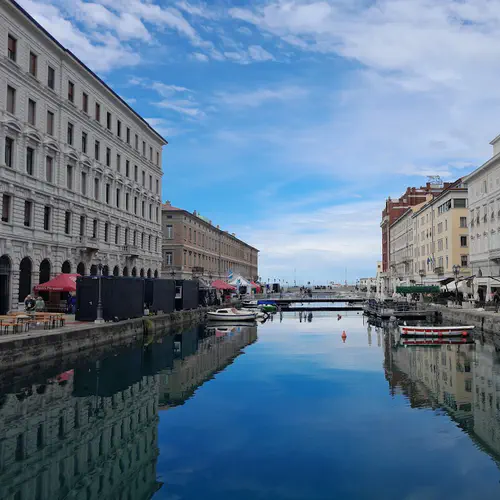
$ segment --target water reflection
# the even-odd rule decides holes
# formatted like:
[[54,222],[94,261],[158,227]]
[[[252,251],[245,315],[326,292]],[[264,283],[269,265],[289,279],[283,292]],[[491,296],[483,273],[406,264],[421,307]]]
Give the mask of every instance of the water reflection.
[[177,335],[166,336],[156,343],[147,346],[137,345],[104,358],[80,364],[58,375],[47,378],[41,371],[17,386],[4,387],[0,396],[0,498],[12,500],[54,500],[66,498],[85,500],[116,498],[127,500],[150,498],[163,484],[157,480],[156,466],[158,454],[158,404],[170,406],[182,403],[202,384],[216,372],[229,364],[245,346],[257,339],[256,327],[213,329],[198,326]]
[[385,332],[385,359],[384,364],[385,374],[392,395],[403,394],[413,408],[430,408],[446,412],[457,425],[464,430],[478,447],[487,453],[500,465],[500,357],[493,343],[483,343],[477,340],[473,343],[460,343],[437,346],[410,347],[401,345],[395,333]]

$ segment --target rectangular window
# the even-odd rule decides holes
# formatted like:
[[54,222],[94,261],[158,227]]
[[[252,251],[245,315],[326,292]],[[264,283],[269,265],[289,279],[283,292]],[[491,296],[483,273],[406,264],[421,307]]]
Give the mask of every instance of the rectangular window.
[[67,165],[67,174],[66,172],[67,180],[67,189],[69,190],[73,190],[73,166],[71,165]]
[[128,245],[129,241],[129,229],[127,228],[125,228],[124,233],[124,244],[127,245]]
[[87,152],[87,134],[86,132],[82,132],[82,152],[86,154]]
[[7,112],[12,113],[10,114],[15,114],[15,106],[16,90],[12,87],[8,85],[7,88]]
[[65,230],[64,230],[66,235],[69,235],[71,230],[71,213],[70,211],[66,211],[65,214]]
[[134,167],[134,181],[137,182],[138,180],[138,167],[136,164]]
[[144,188],[146,184],[145,179],[145,171],[142,171],[142,185]]
[[106,122],[108,131],[109,130],[111,130],[112,126],[112,116],[110,112],[107,112],[107,117]]
[[125,207],[126,211],[129,211],[129,200],[130,196],[129,193],[126,193],[125,198]]
[[98,178],[94,178],[94,196],[95,200],[99,200],[100,196],[99,197],[100,191],[100,182]]
[[142,153],[145,158],[146,155],[146,145],[145,141],[142,141]]
[[461,267],[468,267],[468,256],[466,255],[461,255]]
[[116,166],[117,172],[120,172],[121,170],[121,158],[120,154],[117,154],[116,159]]
[[109,223],[106,222],[104,228],[104,240],[105,242],[109,242]]
[[152,204],[149,204],[149,220],[152,220]]
[[467,206],[467,199],[454,199],[454,208],[466,208]]
[[52,183],[53,181],[53,158],[47,155],[46,160],[46,181]]
[[149,190],[152,191],[152,177],[153,176],[149,175]]
[[120,208],[120,189],[116,189],[116,207]]
[[85,172],[81,172],[81,194],[85,196],[87,195],[87,173]]
[[73,103],[74,101],[74,83],[70,81],[68,81],[68,100]]
[[44,227],[43,225],[44,230],[48,231],[50,230],[51,216],[51,207],[49,206],[45,206],[44,209]]
[[160,156],[158,151],[156,154],[156,164],[158,167],[160,162],[159,159]]
[[108,205],[110,202],[110,184],[108,183],[106,184],[105,195],[105,200]]
[[3,194],[2,201],[2,222],[6,223],[10,222],[10,212],[11,200],[11,196],[6,194]]
[[108,166],[109,167],[111,163],[111,150],[110,148],[106,148],[106,166]]
[[99,161],[100,157],[100,142],[97,140],[95,140],[95,159]]
[[14,145],[14,141],[11,137],[6,137],[5,142],[5,163],[7,167],[13,168],[13,159]]
[[165,255],[165,262],[167,266],[171,266],[172,264],[172,252],[166,252]]
[[167,225],[166,228],[166,238],[169,239],[173,239],[173,226],[171,225]]
[[159,209],[157,205],[156,209],[156,213],[155,220],[157,222],[159,222]]
[[51,89],[54,90],[55,86],[55,69],[50,66],[48,66],[47,86]]
[[85,236],[86,223],[86,219],[84,215],[80,216],[80,228],[79,232],[80,236]]
[[131,128],[127,127],[126,132],[126,140],[127,144],[130,144],[130,129]]
[[138,201],[137,197],[134,197],[134,214],[137,215]]
[[9,34],[8,37],[8,58],[13,61],[15,62],[17,58],[17,39],[13,36]]
[[141,211],[143,219],[145,216],[145,201],[142,201],[142,211]]
[[138,150],[139,148],[139,139],[137,134],[135,134],[135,149]]
[[130,173],[130,164],[129,160],[126,160],[126,170],[125,174],[127,178],[129,177]]
[[93,227],[92,238],[96,239],[98,236],[98,223],[97,219],[94,219],[93,222]]
[[153,150],[151,146],[149,152],[150,153],[149,155],[149,159],[152,163],[153,159]]
[[100,105],[97,101],[95,104],[95,120],[99,122],[100,122]]
[[31,201],[25,201],[24,208],[24,226],[27,227],[31,227],[32,223],[32,206],[33,206]]
[[74,128],[72,123],[68,122],[67,129],[67,141],[68,145],[73,145],[73,132]]
[[460,236],[460,246],[463,247],[467,247],[467,236]]
[[467,218],[465,217],[460,217],[460,227],[462,228],[466,228],[467,226]]
[[37,75],[37,56],[35,53],[31,52],[30,51],[29,68],[29,72],[31,75],[36,77]]
[[36,122],[36,102],[29,98],[28,103],[28,123],[33,126],[35,126]]
[[34,174],[34,156],[35,152],[33,148],[29,147],[27,147],[26,154],[26,171],[28,175],[33,176]]
[[121,138],[121,121],[119,120],[117,120],[117,136]]
[[53,135],[54,133],[54,113],[50,111],[47,111],[47,127],[46,131],[49,135]]
[[159,194],[159,181],[157,178],[156,183],[156,194]]
[[119,243],[119,237],[120,227],[117,225],[115,229],[115,244],[118,245]]
[[85,113],[88,113],[88,94],[84,92],[82,94],[82,108]]

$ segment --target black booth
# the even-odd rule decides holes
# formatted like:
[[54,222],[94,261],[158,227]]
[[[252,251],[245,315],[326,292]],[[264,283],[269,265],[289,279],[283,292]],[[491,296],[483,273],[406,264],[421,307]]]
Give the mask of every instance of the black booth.
[[[118,321],[131,318],[142,317],[144,312],[144,279],[132,277],[101,276],[101,298],[103,310],[103,319],[106,321]],[[75,318],[78,321],[94,321],[97,317],[97,308],[99,289],[99,277],[95,276],[85,276],[83,277],[78,277],[76,282],[77,286],[76,296],[77,298],[77,308]]]
[[151,279],[149,278],[145,280],[145,294],[144,301],[146,308],[148,308],[150,312],[156,313],[160,312],[167,313],[173,312],[175,308],[175,296],[176,284],[175,280],[159,279]]
[[199,305],[199,282],[196,280],[176,280],[175,310],[182,310],[197,309]]

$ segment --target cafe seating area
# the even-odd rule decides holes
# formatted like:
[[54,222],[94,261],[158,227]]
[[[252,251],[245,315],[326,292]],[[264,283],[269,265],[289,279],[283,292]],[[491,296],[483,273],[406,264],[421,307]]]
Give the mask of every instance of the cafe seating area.
[[18,333],[27,332],[33,329],[42,329],[46,330],[64,326],[65,322],[65,315],[61,313],[35,312],[14,312],[0,316],[0,335],[6,335],[10,333]]

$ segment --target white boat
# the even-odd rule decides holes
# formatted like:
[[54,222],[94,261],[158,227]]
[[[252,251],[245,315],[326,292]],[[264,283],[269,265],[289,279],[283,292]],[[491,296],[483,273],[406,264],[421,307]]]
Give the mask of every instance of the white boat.
[[244,308],[257,308],[258,306],[258,301],[256,300],[246,300],[242,302],[243,309]]
[[246,321],[255,320],[257,316],[257,313],[249,310],[243,311],[238,310],[234,308],[224,308],[223,309],[219,309],[207,313],[208,318],[212,320],[219,320],[226,321],[231,320],[242,321]]
[[403,326],[401,329],[401,335],[408,336],[451,337],[459,337],[457,336],[465,337],[469,336],[475,327],[473,326],[444,326],[440,327],[432,326]]

